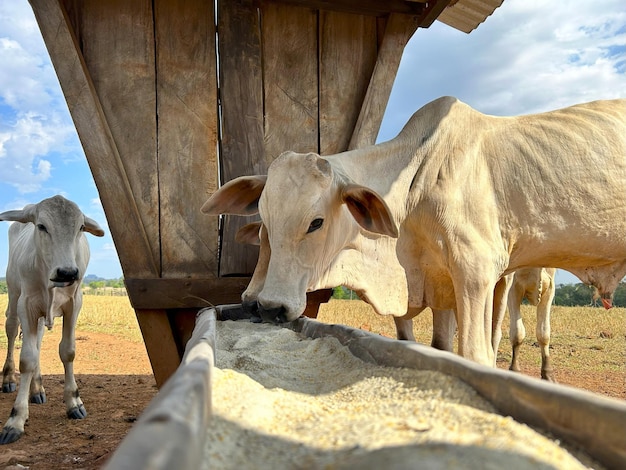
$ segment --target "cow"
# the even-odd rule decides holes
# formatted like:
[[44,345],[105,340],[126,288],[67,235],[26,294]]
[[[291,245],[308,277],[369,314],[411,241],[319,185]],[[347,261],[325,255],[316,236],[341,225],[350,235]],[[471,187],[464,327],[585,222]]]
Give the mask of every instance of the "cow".
[[418,109],[394,140],[325,157],[312,153],[284,152],[270,164],[267,175],[241,176],[221,186],[202,206],[203,213],[250,215],[259,213],[266,230],[271,251],[263,286],[257,297],[261,317],[268,321],[289,322],[297,318],[306,306],[306,292],[322,285],[360,285],[362,294],[378,313],[410,318],[427,306],[440,310],[456,309],[459,355],[492,367],[495,363],[491,338],[494,289],[500,278],[520,268],[550,266],[566,269],[588,284],[595,285],[603,298],[609,298],[626,272],[626,100],[597,101],[545,113],[514,117],[499,117],[482,114],[454,97],[442,97]]
[[9,228],[9,253],[6,279],[8,290],[8,307],[6,313],[6,332],[8,340],[7,356],[3,369],[2,392],[16,392],[17,382],[13,352],[18,329],[21,325],[23,337],[19,362],[20,384],[13,409],[0,434],[0,444],[7,444],[17,440],[24,434],[24,425],[29,416],[28,401],[39,404],[47,402],[42,380],[39,359],[44,327],[53,328],[54,317],[63,316],[62,339],[59,346],[59,354],[65,370],[64,395],[67,416],[71,419],[84,419],[87,413],[79,394],[73,371],[73,363],[75,355],[75,326],[82,303],[81,282],[89,261],[90,253],[85,231],[100,238],[105,233],[97,222],[84,215],[75,203],[58,195],[20,209],[0,213],[0,221],[14,221]]
[[[259,254],[256,266],[248,286],[242,294],[242,309],[252,315],[252,321],[261,322],[262,320],[258,313],[258,293],[262,290],[267,272],[271,250],[266,230],[260,222],[254,222],[243,226],[238,230],[235,239],[239,243],[259,246]],[[432,311],[433,319],[433,333],[431,346],[441,350],[452,351],[454,336],[456,329],[456,322],[454,311],[450,310],[437,311]],[[416,341],[413,331],[413,323],[411,319],[404,319],[398,316],[393,316],[396,329],[396,337],[400,340]],[[351,285],[358,294],[363,295],[362,289],[353,284]],[[317,289],[333,288],[337,285],[319,285]],[[331,274],[328,278],[334,278]]]
[[[530,305],[536,306],[536,335],[541,351],[542,362],[541,367],[541,379],[554,382],[555,380],[551,363],[549,350],[550,338],[550,312],[556,289],[555,282],[556,268],[523,268],[505,276],[506,290],[508,292],[506,304],[508,308],[510,320],[510,339],[512,351],[510,370],[519,372],[521,369],[519,363],[519,352],[526,333],[521,315],[520,306],[525,297]],[[504,315],[504,307],[499,311],[494,306],[494,326],[492,339],[494,351],[497,354],[502,332],[501,328]]]

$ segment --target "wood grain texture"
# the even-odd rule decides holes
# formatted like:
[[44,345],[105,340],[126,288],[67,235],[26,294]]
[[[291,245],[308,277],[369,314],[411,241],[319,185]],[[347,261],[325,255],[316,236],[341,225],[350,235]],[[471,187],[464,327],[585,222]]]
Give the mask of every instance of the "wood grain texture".
[[320,154],[327,155],[338,153],[347,150],[376,61],[377,49],[376,18],[369,16],[330,12],[320,12],[319,28],[320,40],[320,86]]
[[[219,2],[219,25],[220,87],[222,130],[220,142],[221,154],[221,173],[222,183],[243,175],[267,174],[267,165],[264,157],[263,118],[263,81],[259,14],[254,0],[235,0],[227,2]],[[220,265],[220,275],[249,275],[254,271],[259,251],[257,246],[241,245],[235,241],[236,232],[245,224],[259,220],[259,217],[224,216],[221,242]]]
[[[107,92],[123,81],[108,78],[111,74],[97,75],[103,67],[95,66],[97,54],[94,49],[105,49],[119,37],[115,34],[107,34],[99,40],[98,34],[117,18],[109,10],[117,5],[103,2],[98,9],[91,8],[95,2],[84,2],[85,11],[77,9],[70,0],[67,4],[52,0],[33,0],[31,4],[39,25],[98,189],[124,273],[145,276],[158,276],[158,228],[152,212],[146,211],[157,192],[148,191],[143,199],[134,195],[141,194],[141,185],[135,181],[131,163],[127,154],[131,142],[124,142],[119,121],[109,118],[122,103],[111,104],[112,98]],[[141,122],[132,127],[142,134],[137,138],[133,154],[143,145],[148,153],[154,149],[154,117],[151,112],[144,113],[154,102],[154,87],[149,82],[155,78],[150,72],[150,41],[142,41],[136,38],[150,29],[135,31],[130,35],[137,40],[108,60],[139,64],[138,68],[144,73],[134,75],[138,82],[127,85],[132,105],[134,91],[141,95],[141,106],[137,104],[137,118]],[[136,2],[128,16],[136,18],[139,25],[152,14],[142,9],[143,3]],[[88,34],[83,34],[93,20],[100,25]],[[119,24],[118,35],[129,24]],[[105,44],[95,46],[101,39]],[[124,96],[116,96],[123,100]]]
[[133,309],[173,309],[196,308],[225,304],[241,303],[240,295],[247,286],[250,278],[245,277],[229,277],[217,279],[213,278],[199,279],[175,279],[125,278],[125,283]]
[[349,146],[352,149],[374,144],[376,140],[403,52],[406,44],[418,27],[419,18],[411,15],[391,14],[385,26],[383,41],[379,51],[376,63],[354,132],[351,138]]
[[319,151],[318,118],[318,62],[317,39],[317,12],[306,8],[271,4],[263,4],[262,13],[262,38],[264,69],[265,133],[265,158],[268,166],[283,151],[290,150],[301,152]]
[[158,172],[162,269],[161,278],[218,277],[218,224],[216,219],[202,214],[200,208],[209,194],[217,188],[217,87],[214,14],[212,2],[198,2],[191,0],[156,0],[155,4],[155,31],[158,47],[156,53]]
[[175,372],[180,363],[181,355],[166,311],[162,309],[136,309],[135,310],[139,326],[143,337],[150,362],[153,370],[156,383],[159,388],[163,385],[168,378]]

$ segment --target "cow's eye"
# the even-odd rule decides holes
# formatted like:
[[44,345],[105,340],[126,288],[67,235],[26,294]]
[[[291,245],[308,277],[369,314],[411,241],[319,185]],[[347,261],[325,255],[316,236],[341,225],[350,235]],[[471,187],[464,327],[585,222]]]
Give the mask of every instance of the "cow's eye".
[[47,233],[47,227],[46,229],[45,225],[41,224],[37,224],[37,229],[42,232]]
[[310,233],[315,231],[321,228],[323,224],[323,219],[319,218],[317,218],[312,221],[306,233]]

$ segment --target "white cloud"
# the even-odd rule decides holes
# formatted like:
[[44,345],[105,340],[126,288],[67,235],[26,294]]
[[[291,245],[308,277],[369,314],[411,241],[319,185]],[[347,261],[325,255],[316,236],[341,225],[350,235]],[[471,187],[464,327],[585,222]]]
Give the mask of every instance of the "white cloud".
[[513,115],[545,111],[596,99],[626,97],[626,10],[622,0],[601,0],[594,2],[568,1],[550,2],[531,0],[505,0],[501,7],[472,33],[467,35],[438,22],[428,29],[418,31],[407,45],[380,134],[380,140],[386,140],[396,135],[412,113],[428,102],[443,95],[456,96],[482,112],[500,115]]

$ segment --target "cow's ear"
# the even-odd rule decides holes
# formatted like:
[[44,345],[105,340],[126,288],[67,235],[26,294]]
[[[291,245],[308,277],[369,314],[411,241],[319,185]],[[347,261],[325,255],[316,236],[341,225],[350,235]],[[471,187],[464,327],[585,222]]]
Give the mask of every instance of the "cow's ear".
[[228,214],[239,215],[253,215],[258,213],[258,202],[261,194],[264,188],[267,176],[256,175],[258,176],[246,176],[237,178],[230,181],[217,190],[202,206],[201,211],[210,215]]
[[352,215],[360,226],[371,232],[391,236],[389,237],[398,238],[398,230],[390,211],[384,200],[374,191],[366,187],[355,184],[349,184],[342,189],[342,198]]
[[34,204],[29,204],[21,210],[12,210],[0,213],[0,221],[11,221],[23,223],[34,222],[35,218]]
[[96,221],[86,216],[84,218],[84,231],[92,234],[93,235],[100,237],[104,236],[105,232],[104,231],[99,225]]
[[255,222],[246,225],[240,228],[237,232],[235,238],[236,242],[243,244],[259,246],[260,244],[260,236],[261,222]]

